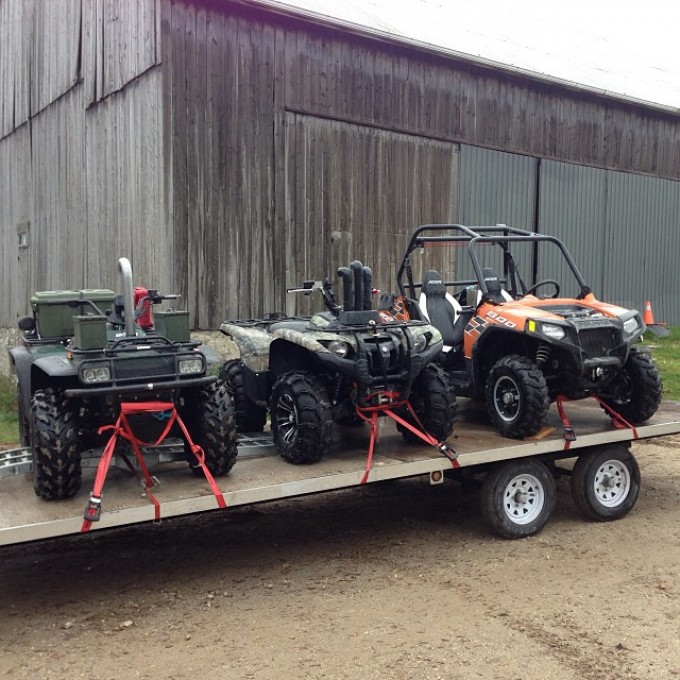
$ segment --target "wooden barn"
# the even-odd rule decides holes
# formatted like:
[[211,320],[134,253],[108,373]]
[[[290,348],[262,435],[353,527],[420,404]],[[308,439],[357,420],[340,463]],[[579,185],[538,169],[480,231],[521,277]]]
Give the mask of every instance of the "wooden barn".
[[215,329],[224,318],[247,317],[286,307],[285,287],[328,274],[357,257],[373,267],[377,286],[392,289],[400,255],[413,228],[425,222],[505,223],[563,237],[599,297],[641,309],[644,299],[653,299],[657,318],[680,324],[680,295],[668,286],[669,272],[676,272],[680,205],[680,112],[463,56],[259,0],[0,0],[0,327],[10,327],[28,310],[31,291],[57,288],[117,286],[117,257],[131,258],[137,283],[182,295],[195,328]]

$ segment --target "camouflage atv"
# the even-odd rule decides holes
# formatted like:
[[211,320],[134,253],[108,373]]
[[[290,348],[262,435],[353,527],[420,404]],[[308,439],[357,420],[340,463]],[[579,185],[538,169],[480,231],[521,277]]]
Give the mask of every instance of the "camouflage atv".
[[[240,352],[240,359],[227,362],[222,369],[222,376],[233,395],[238,429],[244,431],[262,431],[270,411],[273,439],[281,456],[292,463],[310,463],[320,460],[329,448],[332,423],[347,424],[358,422],[356,408],[409,399],[425,430],[441,441],[452,433],[456,406],[455,395],[443,371],[430,362],[442,349],[441,335],[434,327],[423,321],[382,323],[378,312],[372,308],[372,275],[370,269],[355,261],[337,271],[343,283],[343,305],[337,304],[330,281],[310,281],[288,292],[321,293],[327,310],[308,317],[287,317],[275,314],[261,319],[229,321],[222,323],[220,330],[234,340]],[[420,441],[407,427],[399,426],[405,440]]]
[[[207,375],[209,363],[217,364],[216,354],[189,338],[188,313],[170,310],[151,312],[152,306],[178,296],[163,296],[156,291],[133,287],[131,265],[125,257],[118,261],[124,291],[121,296],[110,290],[93,289],[38,292],[31,299],[33,315],[19,320],[23,344],[10,350],[11,362],[18,379],[18,409],[21,444],[32,448],[35,494],[49,500],[73,497],[81,487],[82,476],[81,453],[104,443],[96,432],[101,425],[116,423],[121,401],[174,401],[194,442],[204,447],[206,466],[213,475],[225,475],[233,465],[237,454],[233,406],[225,385],[214,376]],[[147,440],[157,439],[165,425],[149,414],[132,423],[136,434]],[[196,474],[203,474],[186,444],[186,459]]]
[[[452,380],[458,395],[486,400],[492,422],[505,437],[520,438],[537,433],[544,424],[550,402],[560,396],[572,399],[595,396],[633,425],[644,422],[655,413],[663,396],[660,375],[650,356],[636,344],[646,329],[639,312],[599,301],[584,280],[565,245],[557,238],[505,226],[471,227],[460,225],[425,225],[415,229],[397,274],[399,293],[382,299],[383,308],[398,318],[427,320],[441,331],[445,348],[437,359]],[[446,277],[430,266],[434,259],[441,263],[443,258],[451,275]],[[540,270],[552,272],[553,278],[539,279]],[[533,281],[526,284],[519,271],[527,272]],[[570,288],[566,297],[561,295],[562,289]]]

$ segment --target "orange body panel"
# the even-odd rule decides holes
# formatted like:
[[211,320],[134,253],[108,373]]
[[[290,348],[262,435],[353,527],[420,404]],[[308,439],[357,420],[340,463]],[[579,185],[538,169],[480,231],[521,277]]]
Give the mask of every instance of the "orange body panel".
[[598,301],[593,294],[589,294],[584,299],[566,298],[556,298],[540,299],[532,295],[525,296],[519,300],[508,301],[500,305],[489,302],[485,302],[478,307],[475,314],[466,327],[464,334],[464,356],[469,359],[472,355],[473,347],[482,332],[490,325],[503,326],[511,330],[516,329],[523,332],[527,321],[531,319],[545,321],[564,321],[563,317],[546,310],[546,306],[562,307],[568,305],[578,306],[595,310],[608,317],[615,317],[625,312],[624,308]]

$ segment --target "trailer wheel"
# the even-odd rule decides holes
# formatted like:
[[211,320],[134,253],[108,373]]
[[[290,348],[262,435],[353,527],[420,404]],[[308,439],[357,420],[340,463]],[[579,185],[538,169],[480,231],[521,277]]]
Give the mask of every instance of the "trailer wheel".
[[241,432],[262,432],[266,423],[267,413],[266,408],[256,405],[249,397],[246,390],[241,360],[233,360],[225,363],[220,372],[220,377],[225,383],[233,399],[237,429]]
[[499,465],[491,470],[484,481],[481,491],[481,506],[483,517],[493,531],[503,537],[512,539],[530,536],[540,531],[549,518],[554,508],[556,496],[555,482],[550,472],[544,464],[535,460],[527,459],[511,461]]
[[494,425],[503,436],[510,438],[521,438],[535,434],[543,426],[549,407],[548,387],[544,375],[535,363],[529,359],[520,355],[508,355],[496,362],[490,371],[486,385],[486,400],[490,416]]
[[650,356],[633,346],[624,367],[610,385],[599,395],[605,404],[621,415],[625,419],[633,425],[641,424],[653,416],[660,405],[663,391],[661,378],[657,368]]
[[34,486],[35,494],[47,500],[65,499],[74,496],[80,489],[82,482],[82,473],[77,421],[77,410],[71,400],[65,398],[62,391],[54,388],[34,392],[32,399],[32,423],[31,432],[33,463]]
[[[443,369],[431,363],[423,370],[414,383],[411,392],[410,401],[415,413],[426,432],[441,441],[445,440],[453,433],[457,404],[456,397],[453,385],[449,381]],[[397,428],[407,442],[423,444],[423,440],[402,425],[397,422]],[[405,420],[412,423],[412,418],[408,415]]]
[[[207,468],[213,476],[221,476],[227,474],[236,462],[237,454],[236,425],[232,400],[225,384],[219,380],[204,387],[198,391],[197,399],[185,422],[194,442],[202,447]],[[184,450],[190,467],[196,476],[202,476],[203,472],[191,451]]]
[[281,375],[273,386],[271,400],[271,424],[274,443],[281,456],[293,464],[304,464],[316,462],[322,458],[329,446],[333,424],[330,405],[326,391],[316,376],[302,372],[289,372]]
[[636,503],[640,487],[640,473],[637,461],[626,446],[619,444],[613,444],[584,453],[578,458],[573,471],[571,481],[572,495],[578,511],[586,518],[598,521],[609,521],[618,519],[626,515]]

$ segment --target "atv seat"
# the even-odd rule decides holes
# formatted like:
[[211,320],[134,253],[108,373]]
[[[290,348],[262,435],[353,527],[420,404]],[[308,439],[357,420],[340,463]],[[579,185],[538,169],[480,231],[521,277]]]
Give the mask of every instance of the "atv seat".
[[505,302],[509,302],[513,300],[512,296],[501,286],[501,282],[492,268],[484,268],[483,271],[484,280],[487,286],[488,292],[486,298],[496,304],[501,304]]
[[464,328],[471,314],[462,314],[463,310],[460,304],[451,294],[447,292],[440,273],[434,270],[429,270],[425,275],[419,300],[419,307],[423,317],[439,330],[442,335],[444,345],[443,352],[459,349],[462,344]]

